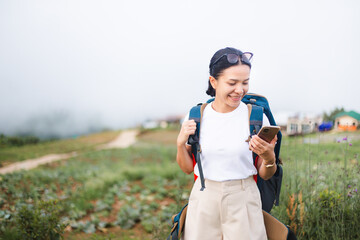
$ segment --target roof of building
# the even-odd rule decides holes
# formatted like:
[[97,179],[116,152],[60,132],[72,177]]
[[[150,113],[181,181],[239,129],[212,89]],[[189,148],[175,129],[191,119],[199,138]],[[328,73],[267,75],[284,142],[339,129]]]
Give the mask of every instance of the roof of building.
[[337,113],[339,114],[335,115],[335,118],[338,118],[344,116],[349,116],[355,119],[360,121],[360,114],[354,111],[347,111],[349,112],[345,112]]

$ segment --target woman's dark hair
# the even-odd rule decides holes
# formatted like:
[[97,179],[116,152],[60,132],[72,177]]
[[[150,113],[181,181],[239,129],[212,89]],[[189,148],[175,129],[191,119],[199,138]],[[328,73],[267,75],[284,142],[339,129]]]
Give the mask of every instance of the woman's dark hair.
[[[226,54],[236,54],[240,56],[241,56],[243,52],[237,49],[229,47],[218,50],[211,59],[209,66],[209,71],[210,75],[216,79],[217,79],[222,72],[226,69],[232,66],[239,64],[245,64],[249,66],[251,69],[251,63],[247,62],[240,61],[236,63],[229,63],[225,55]],[[209,95],[213,97],[215,96],[215,90],[212,86],[209,79],[208,86],[206,93]],[[213,63],[217,60],[216,64]]]

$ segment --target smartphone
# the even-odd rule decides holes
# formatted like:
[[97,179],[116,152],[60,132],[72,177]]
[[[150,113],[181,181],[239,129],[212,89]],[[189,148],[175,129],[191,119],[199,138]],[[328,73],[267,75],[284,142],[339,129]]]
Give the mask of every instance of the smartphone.
[[280,128],[279,126],[263,126],[260,130],[258,134],[257,135],[262,139],[269,143],[270,143],[278,132],[279,132]]

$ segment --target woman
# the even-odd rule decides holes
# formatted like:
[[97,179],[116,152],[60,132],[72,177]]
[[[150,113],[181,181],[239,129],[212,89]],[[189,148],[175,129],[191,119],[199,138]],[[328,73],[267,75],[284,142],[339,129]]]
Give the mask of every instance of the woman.
[[[209,67],[210,73],[207,94],[216,97],[214,101],[206,106],[203,113],[200,132],[201,158],[206,187],[204,191],[200,191],[200,179],[196,180],[190,195],[184,233],[184,240],[215,240],[219,239],[230,240],[236,240],[267,239],[261,206],[260,194],[253,176],[258,173],[264,179],[268,179],[275,173],[276,169],[274,149],[276,141],[276,136],[270,144],[254,135],[249,142],[245,141],[249,136],[248,108],[241,100],[248,91],[249,85],[252,53],[245,53],[233,48],[225,48],[217,51],[211,59]],[[193,166],[191,151],[191,146],[187,144],[188,137],[195,133],[196,125],[194,121],[186,118],[182,125],[177,141],[177,161],[181,169],[188,174],[194,171],[195,175],[199,175],[197,165]],[[252,151],[259,155],[257,166],[253,165]],[[264,125],[270,125],[264,114]]]

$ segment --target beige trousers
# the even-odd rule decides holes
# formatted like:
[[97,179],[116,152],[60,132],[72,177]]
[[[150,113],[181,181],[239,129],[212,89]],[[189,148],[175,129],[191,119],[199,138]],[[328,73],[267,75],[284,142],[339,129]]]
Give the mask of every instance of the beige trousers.
[[218,182],[205,179],[205,187],[204,191],[200,191],[201,186],[199,177],[195,182],[190,196],[185,225],[184,233],[182,239],[185,240],[265,240],[267,239],[261,205],[260,193],[252,176],[246,179]]

